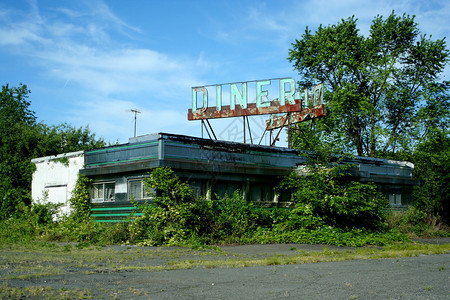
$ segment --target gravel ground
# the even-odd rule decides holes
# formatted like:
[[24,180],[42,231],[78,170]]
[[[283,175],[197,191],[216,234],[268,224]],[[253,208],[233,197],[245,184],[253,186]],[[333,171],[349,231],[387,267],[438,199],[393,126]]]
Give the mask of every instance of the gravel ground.
[[[42,293],[30,297],[39,299],[45,296],[46,291],[58,291],[58,296],[64,295],[64,291],[82,291],[78,294],[69,294],[68,298],[90,297],[94,299],[235,299],[432,299],[450,299],[450,272],[449,268],[450,254],[442,254],[392,259],[378,259],[284,265],[272,265],[232,268],[220,268],[194,267],[190,269],[160,270],[141,270],[137,268],[122,269],[106,268],[100,265],[88,272],[74,263],[67,266],[62,274],[54,275],[45,275],[6,279],[6,267],[0,272],[0,289],[41,287]],[[210,251],[196,253],[182,248],[140,248],[140,253],[148,251],[132,262],[134,266],[157,266],[172,260],[177,261],[195,259],[214,260],[240,257],[247,258],[299,255],[299,253],[321,251],[325,248],[340,251],[353,251],[355,248],[347,248],[318,245],[305,245],[289,244],[287,245],[259,245],[221,246],[220,254]],[[120,253],[132,253],[135,247],[113,246],[108,250]],[[421,242],[449,243],[448,239]]]
[[[138,290],[146,291],[148,293],[139,297],[147,299],[281,299],[285,298],[298,299],[449,299],[450,292],[448,264],[450,255],[432,255],[412,258],[352,261],[310,264],[275,266],[266,266],[231,269],[202,269],[178,270],[154,273],[110,274],[106,282],[104,277],[100,275],[90,279],[86,278],[82,284],[89,284],[89,280],[101,280],[111,288],[131,285]],[[444,270],[439,270],[444,265]]]

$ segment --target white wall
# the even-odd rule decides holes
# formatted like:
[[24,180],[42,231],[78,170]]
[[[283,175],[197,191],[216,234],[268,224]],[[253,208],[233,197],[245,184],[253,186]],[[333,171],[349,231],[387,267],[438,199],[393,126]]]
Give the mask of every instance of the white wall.
[[43,201],[46,192],[48,196],[46,201],[54,203],[62,203],[63,205],[61,212],[65,214],[69,213],[69,207],[68,200],[70,199],[78,177],[79,170],[83,168],[84,162],[84,154],[83,150],[78,152],[75,152],[33,159],[32,161],[36,166],[36,170],[33,174],[32,183],[32,201]]

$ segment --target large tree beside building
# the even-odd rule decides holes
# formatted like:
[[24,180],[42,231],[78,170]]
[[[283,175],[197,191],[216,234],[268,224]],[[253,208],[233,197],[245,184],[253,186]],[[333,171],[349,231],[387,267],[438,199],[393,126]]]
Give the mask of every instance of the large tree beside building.
[[352,152],[362,156],[382,156],[400,151],[409,152],[431,132],[437,130],[447,130],[449,119],[449,82],[441,82],[439,77],[449,61],[449,52],[444,39],[433,40],[430,36],[421,34],[413,17],[406,15],[398,16],[393,13],[386,18],[378,16],[373,20],[368,37],[363,36],[357,27],[357,19],[353,17],[341,21],[335,25],[321,26],[313,33],[307,28],[301,38],[292,44],[288,58],[301,75],[300,86],[309,87],[317,83],[324,83],[328,91],[324,97],[327,103],[328,117],[316,122],[314,131],[305,124],[300,125],[300,133],[295,136],[297,144],[304,148],[313,148],[317,143],[310,139],[317,139],[343,151]]
[[30,108],[31,103],[28,99],[30,92],[25,84],[18,87],[11,87],[3,85],[0,94],[0,219],[7,218],[14,214],[18,205],[31,203],[31,181],[35,166],[30,162],[32,158],[51,155],[55,155],[59,153],[89,149],[100,147],[106,145],[102,139],[96,139],[95,135],[91,133],[88,127],[75,128],[67,124],[55,126],[49,126],[38,122],[35,114]]
[[413,17],[406,15],[398,16],[393,13],[386,18],[379,16],[374,18],[367,37],[363,36],[357,28],[357,20],[353,17],[341,21],[335,25],[321,26],[313,33],[307,28],[301,38],[292,44],[288,58],[301,75],[300,85],[306,87],[319,83],[324,83],[326,87],[325,100],[327,104],[327,117],[307,123],[300,123],[292,135],[294,147],[304,150],[312,150],[329,158],[329,153],[349,153],[364,156],[374,156],[394,159],[409,160],[415,164],[415,177],[420,180],[420,185],[415,188],[414,194],[416,206],[429,213],[442,216],[449,224],[448,204],[448,172],[450,112],[450,82],[440,78],[449,61],[449,51],[446,47],[445,39],[434,40],[429,36],[421,33]]
[[7,85],[2,87],[0,98],[0,191],[1,210],[0,213],[3,218],[8,217],[20,202],[30,202],[30,181],[33,170],[30,160],[37,148],[36,119],[34,112],[29,109],[30,103],[27,99],[29,92],[26,85],[11,88]]

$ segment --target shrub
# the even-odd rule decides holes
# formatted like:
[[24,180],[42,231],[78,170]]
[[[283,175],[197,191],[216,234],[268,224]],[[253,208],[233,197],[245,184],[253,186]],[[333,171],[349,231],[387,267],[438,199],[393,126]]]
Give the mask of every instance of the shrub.
[[387,222],[390,228],[396,229],[403,233],[411,236],[430,237],[434,237],[449,236],[449,230],[447,226],[443,222],[443,221],[431,213],[427,213],[421,210],[416,207],[411,206],[405,211],[392,211],[388,213],[387,218]]
[[50,228],[56,225],[54,221],[61,205],[52,203],[44,203],[40,201],[37,201],[28,206],[24,204],[20,204],[16,206],[16,215],[0,222],[0,241],[3,243],[15,243],[19,242],[26,243],[38,237]]
[[0,242],[3,244],[27,243],[33,239],[35,233],[35,229],[30,222],[27,222],[23,219],[19,219],[11,218],[7,220],[0,221]]
[[45,203],[39,201],[32,204],[30,217],[34,220],[31,221],[37,225],[45,225],[52,224],[58,218],[60,213],[60,209],[62,205],[61,203],[53,203],[49,202]]
[[215,219],[215,238],[230,243],[239,242],[243,234],[254,229],[257,225],[258,215],[256,208],[253,203],[246,201],[239,190],[236,190],[231,197],[231,198],[227,195],[222,199],[218,201],[218,207]]
[[309,204],[297,203],[294,209],[290,210],[287,218],[285,221],[287,231],[288,230],[295,230],[300,228],[311,229],[319,227],[325,225],[321,217],[313,214],[312,208]]
[[74,189],[72,192],[72,196],[69,200],[70,205],[72,210],[71,213],[71,217],[77,221],[85,221],[89,218],[90,214],[91,205],[90,198],[90,192],[89,190],[92,180],[82,175],[79,175]]
[[339,173],[328,170],[319,171],[311,177],[302,177],[293,173],[281,184],[282,188],[294,189],[294,199],[297,203],[293,209],[269,209],[261,207],[257,204],[245,200],[239,191],[235,191],[231,197],[227,196],[214,202],[195,197],[188,184],[181,182],[168,167],[153,170],[147,183],[155,192],[154,201],[143,208],[144,215],[128,225],[128,242],[144,245],[196,245],[204,243],[319,243],[339,245],[358,246],[369,244],[379,245],[405,239],[405,236],[397,232],[376,232],[385,229],[383,209],[388,202],[378,195],[374,186],[369,184],[353,183]]
[[211,232],[213,217],[213,207],[211,201],[203,200],[196,197],[188,184],[181,181],[173,172],[170,168],[157,168],[151,172],[149,179],[146,182],[147,187],[155,191],[152,203],[143,207],[143,216],[135,220],[130,226],[130,236],[131,240],[142,241],[149,245],[164,245],[162,244],[176,245],[185,244],[193,239],[205,237]]
[[362,183],[354,181],[342,171],[341,167],[327,168],[309,167],[305,173],[301,175],[296,172],[293,172],[283,180],[277,189],[279,192],[283,190],[289,190],[293,191],[293,200],[296,204],[296,209],[304,209],[301,213],[304,217],[310,215],[318,219],[311,220],[312,224],[321,220],[328,225],[344,228],[364,228],[374,230],[382,229],[385,224],[385,218],[384,209],[387,207],[388,203],[384,196],[378,193],[375,185],[370,183]]

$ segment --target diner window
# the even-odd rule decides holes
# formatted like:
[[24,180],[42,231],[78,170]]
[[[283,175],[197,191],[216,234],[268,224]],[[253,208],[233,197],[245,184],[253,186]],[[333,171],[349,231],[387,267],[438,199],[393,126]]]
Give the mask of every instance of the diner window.
[[103,182],[101,183],[94,183],[93,186],[93,190],[92,201],[93,203],[104,202],[110,202],[115,201],[115,183],[113,182]]
[[145,200],[152,199],[152,189],[148,189],[145,184],[144,179],[136,179],[132,180],[128,180],[128,200]]
[[231,198],[236,190],[238,190],[242,191],[242,183],[235,182],[231,182],[221,181],[220,182],[216,182],[214,186],[214,191],[215,197],[219,199],[223,199],[226,195]]
[[273,192],[273,188],[269,185],[271,184],[255,183],[251,183],[250,185],[250,189],[248,199],[253,202],[259,201],[272,202],[274,201],[273,196],[274,198]]
[[396,187],[392,188],[389,194],[389,202],[391,206],[401,206],[402,204],[402,196],[400,188]]
[[207,188],[205,188],[205,183],[201,181],[191,181],[190,180],[189,185],[195,196],[201,198],[199,197],[205,196],[206,193],[203,191]]

